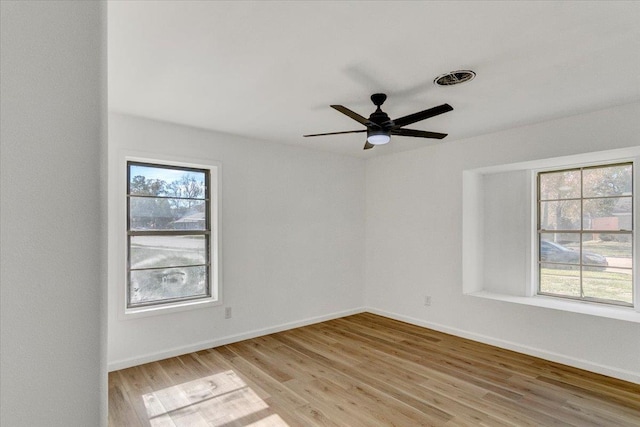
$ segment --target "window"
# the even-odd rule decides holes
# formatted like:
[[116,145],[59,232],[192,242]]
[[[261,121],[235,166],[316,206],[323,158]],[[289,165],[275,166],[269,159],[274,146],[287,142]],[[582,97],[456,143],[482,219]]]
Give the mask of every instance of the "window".
[[633,306],[633,163],[611,164],[541,172],[537,174],[538,294],[620,305]]
[[128,309],[173,304],[189,301],[216,299],[216,281],[213,280],[212,263],[212,227],[211,190],[211,170],[179,166],[128,161],[127,166],[127,281],[126,304]]

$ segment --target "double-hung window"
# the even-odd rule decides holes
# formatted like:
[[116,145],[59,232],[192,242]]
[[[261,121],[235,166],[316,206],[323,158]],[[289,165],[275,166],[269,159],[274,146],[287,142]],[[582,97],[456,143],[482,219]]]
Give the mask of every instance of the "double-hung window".
[[537,176],[538,294],[548,295],[595,302],[629,306],[633,305],[633,172],[633,163],[623,163],[539,172]]
[[134,309],[202,300],[215,300],[216,290],[212,280],[212,247],[211,170],[180,166],[129,161],[127,165],[127,281],[126,304],[128,309]]

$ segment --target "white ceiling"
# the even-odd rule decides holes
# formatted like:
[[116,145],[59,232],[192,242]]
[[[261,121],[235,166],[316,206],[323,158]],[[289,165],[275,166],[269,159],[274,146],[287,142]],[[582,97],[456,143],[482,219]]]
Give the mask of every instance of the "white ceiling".
[[[111,110],[278,143],[298,145],[363,157],[392,153],[585,112],[640,100],[640,2],[505,2],[415,2],[301,2],[111,1],[108,8],[109,102]],[[339,103],[367,117],[375,109],[368,97],[377,91],[389,94],[383,109],[394,118],[448,102],[455,110],[409,127],[450,134],[442,141],[394,136],[390,144],[363,152],[364,134],[303,138],[302,134],[363,129],[362,125],[328,107]],[[437,75],[457,69],[473,69],[478,75],[473,81],[454,87],[437,87],[432,82]]]

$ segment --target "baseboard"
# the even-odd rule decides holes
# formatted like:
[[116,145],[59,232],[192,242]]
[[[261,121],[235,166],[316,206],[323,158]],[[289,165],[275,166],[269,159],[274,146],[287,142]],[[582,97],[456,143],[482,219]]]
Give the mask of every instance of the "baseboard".
[[521,353],[585,370],[600,374],[635,383],[640,385],[640,373],[629,371],[595,363],[589,361],[539,349],[504,340],[451,327],[385,311],[369,307],[367,307],[364,311],[397,320],[449,334]]
[[231,335],[211,340],[203,341],[187,346],[176,347],[159,352],[151,353],[131,358],[116,361],[108,363],[107,367],[109,372],[127,368],[168,358],[229,344],[270,334],[339,318],[364,312],[365,308],[356,308],[348,310],[310,318],[278,325],[266,328],[254,330],[239,334]]
[[219,338],[200,342],[187,346],[177,347],[158,352],[112,362],[108,364],[109,372],[114,371],[206,349],[220,346],[300,327],[364,312],[368,312],[445,333],[461,337],[555,362],[635,383],[640,385],[640,374],[595,363],[589,361],[539,349],[504,340],[406,316],[370,307],[363,307],[305,319]]

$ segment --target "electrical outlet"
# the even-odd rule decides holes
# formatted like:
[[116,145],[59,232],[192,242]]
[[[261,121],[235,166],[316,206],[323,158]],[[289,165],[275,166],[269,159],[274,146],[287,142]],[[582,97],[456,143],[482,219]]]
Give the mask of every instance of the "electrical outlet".
[[232,308],[230,307],[225,307],[225,319],[230,319],[232,316]]
[[430,306],[431,304],[431,296],[425,296],[424,303],[425,306]]

